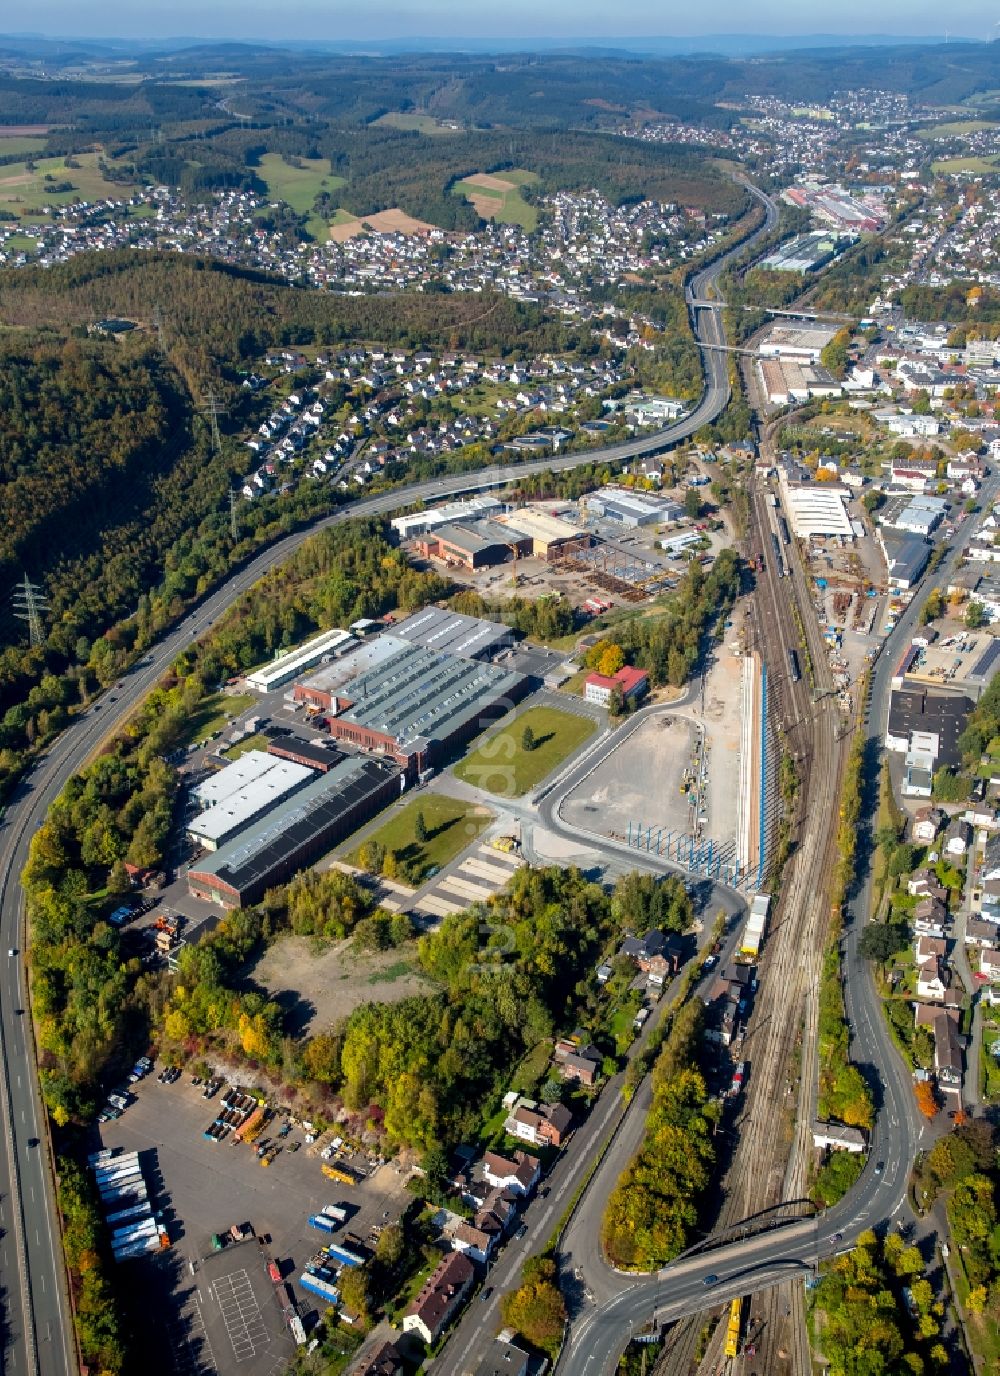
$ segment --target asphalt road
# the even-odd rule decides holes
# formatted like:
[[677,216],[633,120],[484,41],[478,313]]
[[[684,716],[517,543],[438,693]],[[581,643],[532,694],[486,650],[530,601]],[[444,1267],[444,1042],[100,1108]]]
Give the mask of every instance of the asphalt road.
[[[505,484],[532,473],[565,470],[593,460],[617,461],[659,452],[687,439],[721,412],[730,396],[726,355],[704,349],[705,387],[701,400],[687,417],[672,425],[619,445],[472,473],[428,480],[354,503],[281,540],[257,556],[208,598],[94,705],[74,719],[12,795],[0,833],[0,1019],[0,1128],[0,1282],[5,1322],[3,1368],[7,1376],[62,1376],[75,1370],[76,1363],[43,1112],[38,1091],[33,1042],[28,1028],[27,998],[22,949],[26,945],[24,899],[19,880],[32,834],[68,778],[82,766],[103,739],[122,724],[181,650],[210,628],[242,593],[318,529],[352,519],[383,514],[419,500],[434,500]],[[694,327],[700,343],[711,346],[725,342],[720,310],[699,309]],[[704,300],[725,264],[725,257],[704,269],[691,283],[694,296]],[[777,208],[761,192],[748,188],[766,208],[766,220],[751,240],[776,224]]]

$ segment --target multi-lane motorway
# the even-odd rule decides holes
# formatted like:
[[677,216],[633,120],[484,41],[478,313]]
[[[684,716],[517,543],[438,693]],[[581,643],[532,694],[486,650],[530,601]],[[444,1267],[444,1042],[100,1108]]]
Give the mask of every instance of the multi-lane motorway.
[[[0,1206],[0,1280],[5,1336],[3,1367],[8,1376],[63,1376],[77,1368],[43,1112],[39,1094],[28,1010],[24,949],[27,943],[23,894],[19,882],[31,837],[57,793],[106,736],[127,718],[179,651],[214,624],[240,594],[317,529],[354,518],[380,515],[420,500],[438,500],[473,490],[500,486],[532,473],[567,469],[592,460],[622,461],[664,450],[690,437],[722,411],[730,395],[726,356],[709,347],[725,342],[720,308],[699,308],[694,326],[703,350],[705,385],[700,402],[688,416],[673,425],[620,445],[477,473],[429,480],[351,504],[310,527],[285,537],[251,561],[168,635],[110,692],[74,720],[11,797],[0,835]],[[693,297],[709,299],[726,257],[704,268],[691,282]],[[772,229],[778,218],[774,203],[751,187],[766,212],[764,223],[751,238]]]

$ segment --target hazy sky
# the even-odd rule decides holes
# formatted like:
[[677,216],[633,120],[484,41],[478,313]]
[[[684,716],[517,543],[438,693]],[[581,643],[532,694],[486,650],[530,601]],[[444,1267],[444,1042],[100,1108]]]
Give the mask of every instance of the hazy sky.
[[630,0],[613,6],[605,0],[199,0],[36,0],[26,7],[3,6],[0,29],[56,35],[145,37],[194,36],[237,38],[351,38],[420,36],[591,37],[734,33],[778,34],[847,33],[950,34],[985,38],[999,33],[1000,4],[971,0],[839,0],[835,5],[816,5],[800,0],[705,0],[696,5],[680,0]]

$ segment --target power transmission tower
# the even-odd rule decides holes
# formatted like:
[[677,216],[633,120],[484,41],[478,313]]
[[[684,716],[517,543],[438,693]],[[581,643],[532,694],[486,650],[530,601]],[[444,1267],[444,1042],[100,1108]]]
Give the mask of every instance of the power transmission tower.
[[230,512],[230,525],[232,539],[234,543],[238,540],[237,517],[237,506],[238,500],[241,494],[236,490],[230,489],[228,494],[229,498]]
[[22,584],[18,585],[14,595],[15,617],[27,623],[29,634],[29,641],[32,648],[38,647],[44,644],[45,636],[41,614],[48,606],[48,600],[26,574]]
[[206,402],[203,409],[210,419],[213,452],[217,456],[221,451],[221,440],[218,422],[218,416],[227,414],[226,408],[220,407],[216,400],[214,392],[210,387],[206,394]]
[[152,315],[152,322],[157,334],[159,348],[162,354],[166,354],[163,319],[159,306],[155,306]]

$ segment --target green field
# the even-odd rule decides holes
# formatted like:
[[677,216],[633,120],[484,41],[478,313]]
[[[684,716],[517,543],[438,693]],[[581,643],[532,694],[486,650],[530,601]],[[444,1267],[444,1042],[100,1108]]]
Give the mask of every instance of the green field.
[[441,126],[434,117],[424,114],[412,112],[388,112],[377,119],[374,123],[407,131],[414,131],[434,137],[449,137],[462,132],[459,130]]
[[[546,777],[568,756],[580,747],[595,731],[595,723],[590,718],[548,707],[530,707],[492,734],[471,754],[456,765],[453,771],[457,777],[498,797],[518,797],[532,789]],[[522,739],[525,727],[530,727],[535,739],[535,747],[528,752],[523,748]]]
[[1,136],[0,141],[0,156],[21,155],[28,155],[38,153],[44,149],[47,141],[44,137],[32,136]]
[[538,181],[537,174],[522,169],[506,170],[491,175],[514,184],[512,189],[506,190],[483,184],[480,178],[481,174],[475,174],[456,183],[453,188],[454,194],[461,195],[471,202],[483,217],[492,219],[500,223],[519,225],[530,232],[536,228],[538,220],[538,209],[524,200],[519,187]]
[[31,235],[18,233],[12,235],[0,245],[1,249],[10,254],[24,253],[29,254],[37,252],[38,240]]
[[937,160],[932,163],[932,170],[937,174],[947,175],[970,174],[993,174],[997,172],[996,160],[986,159],[976,156],[969,156],[950,159]]
[[[492,819],[492,814],[484,807],[433,793],[427,793],[389,811],[381,825],[364,840],[382,845],[387,853],[397,853],[406,863],[414,878],[422,880],[435,868],[440,869],[476,839]],[[418,812],[423,814],[427,837],[423,843],[418,842],[415,835]],[[349,864],[360,865],[359,846],[346,857]]]
[[[97,154],[78,154],[76,160],[81,166],[67,168],[63,158],[38,159],[32,171],[22,162],[0,165],[0,208],[25,218],[47,206],[70,204],[77,200],[93,201],[107,197],[123,199],[132,193],[133,186],[106,181],[97,167]],[[45,180],[48,175],[56,184],[71,183],[72,190],[55,191],[50,189]]]
[[267,185],[268,193],[273,199],[285,201],[297,214],[309,216],[308,225],[309,232],[323,243],[327,236],[327,221],[312,214],[314,201],[320,193],[337,189],[345,184],[345,179],[332,174],[328,159],[299,159],[300,166],[289,165],[280,154],[268,153],[262,156],[256,172]]
[[976,133],[995,128],[994,122],[983,120],[958,120],[950,122],[946,122],[916,131],[919,137],[925,140],[933,140],[939,138],[943,138],[971,136]]
[[256,701],[254,694],[232,695],[221,692],[216,692],[202,699],[188,720],[188,727],[184,743],[187,744],[204,741],[225,729],[228,723]]

